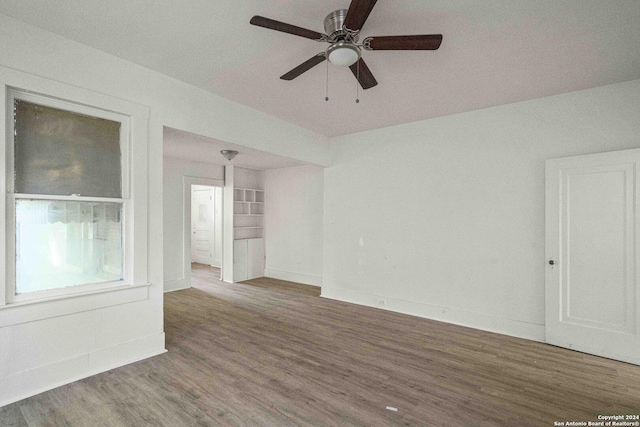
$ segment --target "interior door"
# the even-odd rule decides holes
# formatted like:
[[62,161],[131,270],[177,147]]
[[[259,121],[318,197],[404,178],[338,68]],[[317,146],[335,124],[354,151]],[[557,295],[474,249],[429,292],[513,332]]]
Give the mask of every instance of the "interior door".
[[213,188],[193,188],[192,193],[191,226],[192,230],[191,241],[191,261],[195,262],[210,265],[214,262],[214,241],[213,237],[214,227],[214,213]]
[[546,338],[547,343],[640,365],[640,316],[638,310],[640,303],[640,293],[638,289],[638,231],[640,227],[638,212],[639,188],[638,166],[640,162],[640,149],[548,160],[546,167]]

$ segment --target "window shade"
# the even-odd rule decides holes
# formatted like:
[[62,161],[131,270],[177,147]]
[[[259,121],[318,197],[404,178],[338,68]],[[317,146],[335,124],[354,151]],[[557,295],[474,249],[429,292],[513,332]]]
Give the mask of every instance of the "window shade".
[[15,192],[26,194],[69,195],[73,194],[91,197],[122,198],[122,184],[120,140],[120,122],[97,118],[16,99],[14,106],[15,130]]

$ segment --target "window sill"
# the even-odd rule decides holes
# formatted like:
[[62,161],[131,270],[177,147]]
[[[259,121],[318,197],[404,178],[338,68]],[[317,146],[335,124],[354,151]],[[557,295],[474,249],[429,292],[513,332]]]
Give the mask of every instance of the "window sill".
[[15,325],[51,318],[109,307],[148,299],[150,283],[136,285],[127,285],[85,292],[27,301],[6,304],[0,307],[0,328]]

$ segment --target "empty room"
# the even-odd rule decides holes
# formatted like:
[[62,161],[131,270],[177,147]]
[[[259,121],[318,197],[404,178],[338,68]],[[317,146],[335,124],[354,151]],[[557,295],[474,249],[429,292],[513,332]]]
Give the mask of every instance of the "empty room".
[[0,0],[0,193],[0,377],[0,426],[640,426],[640,49],[640,2],[636,0],[487,1],[403,0],[286,0],[86,1]]

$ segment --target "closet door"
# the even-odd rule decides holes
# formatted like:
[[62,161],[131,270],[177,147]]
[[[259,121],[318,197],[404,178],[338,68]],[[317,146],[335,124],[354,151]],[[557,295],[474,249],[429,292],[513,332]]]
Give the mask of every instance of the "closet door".
[[640,196],[638,167],[640,163],[640,150],[622,151],[549,160],[547,164],[546,239],[546,340],[551,344],[640,365],[640,290],[638,284],[639,265]]

